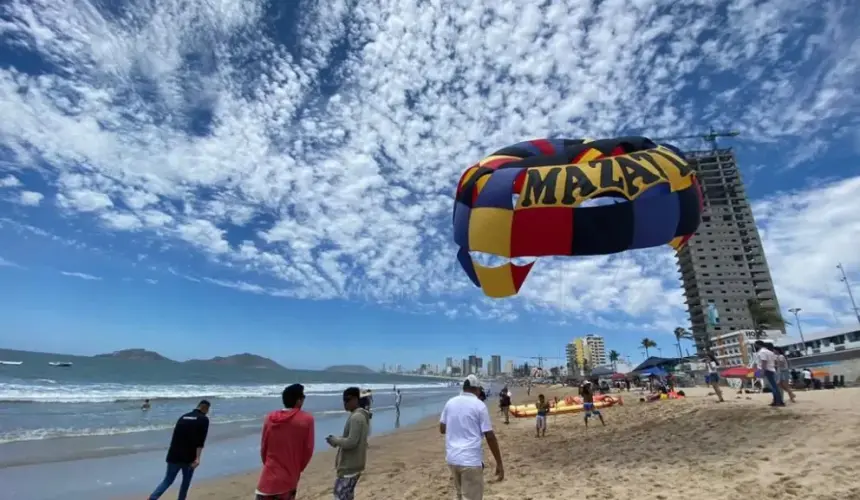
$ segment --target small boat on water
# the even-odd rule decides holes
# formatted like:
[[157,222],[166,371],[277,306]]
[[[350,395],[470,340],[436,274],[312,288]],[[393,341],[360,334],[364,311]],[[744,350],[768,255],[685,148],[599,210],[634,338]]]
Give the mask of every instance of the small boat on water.
[[23,361],[8,361],[0,360],[0,365],[8,365],[13,366],[22,365],[23,363]]
[[51,366],[58,367],[70,367],[74,364],[73,363],[68,361],[55,361],[47,363]]

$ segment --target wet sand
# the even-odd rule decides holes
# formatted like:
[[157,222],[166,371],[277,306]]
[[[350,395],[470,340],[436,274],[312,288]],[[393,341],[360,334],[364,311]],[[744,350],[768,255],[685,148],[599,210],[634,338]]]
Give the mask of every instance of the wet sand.
[[[546,438],[535,438],[533,419],[511,419],[510,425],[503,425],[494,399],[491,408],[505,463],[506,479],[500,483],[493,482],[491,456],[485,445],[488,483],[484,498],[501,499],[688,500],[692,498],[712,500],[735,500],[754,496],[771,499],[857,500],[860,496],[860,483],[855,479],[860,471],[860,388],[798,393],[798,402],[785,408],[769,408],[769,394],[739,396],[728,390],[726,403],[719,403],[703,389],[690,389],[686,400],[639,403],[637,393],[622,393],[625,405],[605,410],[606,428],[593,420],[586,431],[581,415],[551,416]],[[435,417],[393,434],[371,438],[367,470],[358,486],[356,499],[393,500],[430,500],[454,498],[445,461],[443,437],[439,433]],[[253,498],[257,477],[257,472],[193,484],[190,499],[235,500]],[[316,454],[299,486],[299,499],[331,499],[334,455],[329,451]],[[540,391],[548,396],[571,394],[571,389],[543,388],[531,391],[534,396]],[[524,388],[515,388],[515,403],[526,401]],[[164,498],[176,494],[172,489]]]

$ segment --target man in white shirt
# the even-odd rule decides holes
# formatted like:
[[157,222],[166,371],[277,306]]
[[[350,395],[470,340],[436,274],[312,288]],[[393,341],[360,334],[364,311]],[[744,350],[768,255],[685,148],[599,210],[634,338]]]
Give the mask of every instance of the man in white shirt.
[[481,391],[481,383],[475,375],[469,375],[463,382],[463,392],[449,400],[443,409],[440,420],[440,433],[445,434],[446,461],[451,471],[457,500],[482,500],[484,487],[483,470],[483,452],[482,443],[485,438],[496,463],[496,476],[500,482],[504,477],[504,470],[497,439],[493,431],[488,409],[485,403],[478,398]]
[[758,366],[770,386],[773,399],[771,406],[785,406],[777,378],[777,357],[775,353],[771,351],[763,341],[756,341],[754,344],[757,350]]

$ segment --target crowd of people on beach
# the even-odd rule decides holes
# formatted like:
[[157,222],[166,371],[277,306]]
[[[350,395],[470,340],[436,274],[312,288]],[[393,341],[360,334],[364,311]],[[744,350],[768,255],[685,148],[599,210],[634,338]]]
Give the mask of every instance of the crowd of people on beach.
[[[439,432],[444,435],[446,462],[450,470],[456,498],[462,500],[479,500],[483,498],[484,482],[483,441],[486,442],[495,462],[495,477],[500,481],[504,479],[505,471],[498,441],[495,434],[486,401],[490,390],[474,375],[468,375],[462,382],[462,392],[447,401],[440,415]],[[255,493],[256,500],[295,500],[301,474],[311,461],[315,446],[314,417],[302,409],[306,398],[302,384],[294,384],[285,388],[281,396],[283,409],[271,412],[265,418],[262,430],[260,452],[262,467]],[[359,387],[349,387],[342,392],[343,408],[348,414],[341,436],[326,436],[326,443],[337,450],[334,467],[333,500],[352,500],[361,477],[365,469],[370,431],[372,391],[362,392]],[[208,431],[210,402],[203,400],[190,412],[181,416],[175,426],[166,458],[167,468],[163,479],[150,496],[149,500],[157,500],[182,475],[178,499],[185,500],[195,469],[199,466]],[[793,403],[797,396],[792,388],[788,359],[784,352],[767,340],[759,340],[755,342],[757,367],[771,389],[773,399],[770,406],[785,407],[784,392]],[[585,427],[593,417],[606,425],[603,415],[595,405],[595,393],[608,390],[586,378],[578,387]],[[542,393],[536,399],[535,433],[537,438],[545,437],[547,432],[547,418],[553,406]],[[719,402],[724,402],[717,360],[711,353],[704,359],[707,369],[706,384],[713,388]],[[512,392],[507,385],[498,394],[503,424],[510,424]],[[402,393],[394,387],[394,408],[399,422]],[[664,392],[674,392],[674,383],[669,379],[653,386]],[[812,372],[807,367],[801,374],[808,391],[811,384]],[[151,404],[147,399],[141,409],[148,410]]]

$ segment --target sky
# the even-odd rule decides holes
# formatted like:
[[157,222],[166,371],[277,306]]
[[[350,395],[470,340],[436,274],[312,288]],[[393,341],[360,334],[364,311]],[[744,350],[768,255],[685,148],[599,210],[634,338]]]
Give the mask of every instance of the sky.
[[[451,223],[454,190],[461,171],[498,148],[534,137],[688,136],[713,129],[741,132],[719,144],[735,149],[782,307],[800,307],[804,331],[856,323],[836,264],[842,262],[852,284],[860,280],[860,54],[860,3],[846,0],[816,4],[800,0],[562,1],[501,0],[301,1],[161,0],[157,2],[90,2],[83,0],[8,0],[0,4],[0,336],[1,347],[87,354],[141,346],[178,359],[251,351],[293,367],[311,368],[353,361],[370,365],[436,363],[474,353],[526,360],[530,356],[560,357],[571,338],[589,333],[605,335],[608,347],[635,361],[643,357],[637,346],[645,336],[657,341],[660,355],[677,353],[672,330],[689,325],[673,251],[668,247],[590,258],[542,259],[537,264],[517,297],[486,299],[458,267]],[[675,140],[682,149],[705,149],[703,140]]]

